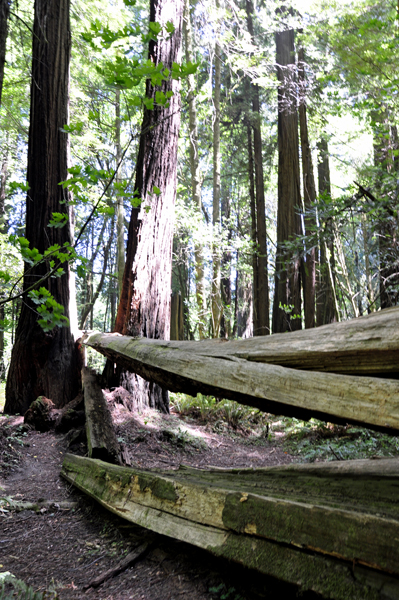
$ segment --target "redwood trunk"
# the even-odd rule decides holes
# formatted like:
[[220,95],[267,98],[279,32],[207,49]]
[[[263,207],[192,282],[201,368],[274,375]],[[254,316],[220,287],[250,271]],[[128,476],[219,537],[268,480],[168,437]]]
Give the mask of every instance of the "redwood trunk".
[[[327,224],[322,224],[324,230],[322,233],[323,237],[320,244],[320,261],[319,276],[317,284],[317,295],[316,320],[317,326],[331,323],[339,320],[339,315],[337,309],[335,295],[335,261],[334,246],[331,240],[331,232],[326,230]],[[330,173],[329,163],[328,144],[325,138],[321,137],[318,143],[318,180],[319,194],[331,196]]]
[[[258,268],[257,277],[253,279],[256,284],[256,288],[254,288],[254,307],[256,307],[256,315],[254,315],[254,336],[270,334],[269,319],[269,297],[268,274],[267,245],[266,219],[265,214],[265,199],[262,145],[259,88],[256,84],[250,83],[250,92],[252,101],[253,119],[252,125],[253,129],[255,176],[256,210],[256,224],[257,246],[258,253],[257,260],[257,266]],[[254,32],[252,14],[254,12],[252,0],[246,0],[247,23],[249,33],[254,43]]]
[[276,33],[277,76],[279,81],[278,96],[278,147],[279,151],[278,182],[277,243],[277,249],[275,275],[275,292],[273,308],[273,333],[279,333],[292,330],[301,329],[301,300],[300,267],[299,257],[285,248],[286,242],[293,242],[297,234],[301,233],[301,226],[299,214],[301,201],[300,190],[300,178],[298,144],[298,121],[295,100],[293,90],[293,67],[295,63],[294,40],[294,30],[286,30]]
[[[305,97],[300,97],[299,115],[302,158],[303,192],[305,215],[304,221],[305,229],[305,235],[309,238],[312,234],[315,228],[315,219],[313,215],[313,210],[316,198],[315,184],[311,151],[309,140],[307,118],[306,101]],[[311,328],[315,326],[315,317],[316,309],[315,305],[316,271],[315,245],[311,241],[306,243],[312,246],[307,250],[302,260],[303,295],[304,301],[304,316],[305,328]],[[303,88],[301,95],[305,95],[305,84],[306,86],[305,74],[304,51],[302,47],[298,52],[298,69],[300,82]]]
[[[41,254],[52,244],[72,243],[70,226],[49,228],[48,224],[53,212],[66,213],[70,216],[69,195],[58,183],[67,179],[68,153],[68,136],[61,130],[68,122],[69,62],[71,45],[69,15],[69,0],[36,0],[33,37],[31,100],[27,179],[30,187],[26,203],[26,236],[31,246],[37,248]],[[20,314],[7,382],[5,413],[24,413],[32,401],[41,395],[50,398],[57,407],[62,407],[77,395],[80,385],[80,374],[74,340],[69,327],[56,328],[49,333],[44,333],[37,323],[37,315],[29,299],[25,296]],[[69,318],[69,273],[68,268],[62,277],[48,279],[45,285],[57,302],[65,307],[65,315]],[[31,270],[25,264],[24,286],[25,290],[46,273],[48,265],[42,264]]]
[[[161,89],[165,93],[170,90],[174,92],[168,108],[161,108],[154,105],[154,110],[145,109],[137,163],[135,188],[138,192],[142,203],[140,208],[133,208],[129,226],[126,261],[121,296],[116,319],[115,331],[127,335],[160,339],[170,339],[170,309],[173,221],[177,171],[177,149],[180,115],[179,83],[174,80],[163,82]],[[150,21],[164,24],[172,20],[176,31],[168,38],[150,42],[149,57],[155,64],[162,62],[165,68],[171,69],[172,63],[180,61],[183,1],[151,0]],[[169,408],[168,393],[156,384],[149,383],[133,373],[124,370],[119,376],[119,382],[132,394],[132,409],[149,406],[168,413]],[[146,96],[155,98],[156,89],[147,80]],[[160,196],[152,192],[156,186],[161,190]]]

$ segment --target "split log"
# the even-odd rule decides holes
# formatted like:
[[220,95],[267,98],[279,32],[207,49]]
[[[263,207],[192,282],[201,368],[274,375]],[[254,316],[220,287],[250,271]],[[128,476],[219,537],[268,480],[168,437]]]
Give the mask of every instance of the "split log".
[[86,419],[86,428],[89,457],[94,458],[98,458],[107,462],[115,463],[119,462],[119,447],[114,429],[110,412],[105,398],[95,372],[85,367],[82,371],[82,381],[83,385]]
[[[258,408],[266,412],[300,418],[306,420],[312,417],[341,424],[350,423],[358,424],[393,434],[399,432],[399,380],[301,370],[255,361],[252,354],[249,359],[239,358],[230,352],[226,355],[188,350],[197,347],[211,348],[212,344],[206,346],[199,342],[167,342],[143,338],[137,339],[115,334],[91,333],[84,338],[84,343],[94,348],[112,361],[169,390],[183,392],[194,396],[199,392],[233,400]],[[288,342],[294,334],[284,334],[284,339]],[[229,342],[218,345],[222,350]],[[277,336],[267,336],[267,340]],[[261,338],[252,338],[255,342]]]
[[[194,353],[202,356],[233,360],[237,358],[253,362],[268,363],[293,368],[347,374],[374,376],[399,376],[399,307],[393,307],[348,321],[330,324],[315,328],[268,336],[262,336],[241,340],[230,340],[220,339],[196,341],[180,341],[146,340],[151,348],[157,348],[179,350],[190,355]],[[83,343],[87,343],[86,335]]]
[[371,461],[352,461],[342,464],[306,465],[260,469],[218,470],[203,471],[189,468],[166,472],[119,467],[81,457],[65,455],[61,475],[119,516],[159,533],[182,540],[261,572],[338,600],[392,598],[399,598],[399,563],[397,559],[399,532],[399,508],[397,502],[399,459]]

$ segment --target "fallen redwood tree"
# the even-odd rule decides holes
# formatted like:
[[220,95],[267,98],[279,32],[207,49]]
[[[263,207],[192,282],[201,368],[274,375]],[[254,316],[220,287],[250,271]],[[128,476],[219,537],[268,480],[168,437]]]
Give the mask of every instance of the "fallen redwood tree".
[[397,559],[397,541],[399,537],[399,512],[397,500],[397,485],[399,473],[399,459],[362,460],[308,465],[293,465],[261,469],[205,470],[183,467],[176,471],[145,470],[115,466],[96,460],[66,454],[61,473],[64,478],[121,517],[161,534],[182,540],[266,574],[299,586],[302,591],[309,590],[337,600],[391,600],[399,598],[399,563]]
[[145,340],[153,349],[157,347],[180,350],[191,354],[195,353],[210,357],[230,359],[238,358],[252,362],[268,363],[293,368],[345,374],[376,376],[399,376],[399,307],[393,307],[351,320],[293,332],[236,340],[216,339],[197,341],[185,341]]
[[[393,434],[399,432],[399,379],[393,379],[399,375],[399,308],[394,308],[346,322],[328,325],[315,329],[235,341],[218,340],[195,342],[183,342],[133,338],[116,334],[89,333],[81,340],[124,368],[131,371],[170,390],[195,395],[199,392],[238,401],[271,413],[292,416],[306,420],[312,417],[337,423],[355,423]],[[393,378],[384,379],[382,373]],[[364,373],[376,375],[371,378]]]

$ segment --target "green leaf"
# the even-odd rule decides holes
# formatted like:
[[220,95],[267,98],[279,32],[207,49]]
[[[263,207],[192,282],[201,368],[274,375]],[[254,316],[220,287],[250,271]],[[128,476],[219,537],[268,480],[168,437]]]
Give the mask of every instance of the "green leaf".
[[161,190],[156,186],[154,186],[153,189],[153,193],[157,195],[158,197],[161,194]]

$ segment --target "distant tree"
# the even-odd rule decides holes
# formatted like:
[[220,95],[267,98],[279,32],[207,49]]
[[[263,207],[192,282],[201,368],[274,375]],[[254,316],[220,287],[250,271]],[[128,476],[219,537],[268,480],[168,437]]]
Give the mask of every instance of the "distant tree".
[[[164,339],[168,339],[170,332],[170,309],[173,221],[177,174],[177,148],[180,119],[180,107],[179,84],[177,80],[169,78],[159,88],[147,80],[146,97],[155,100],[158,92],[174,92],[167,107],[158,106],[155,102],[152,111],[145,107],[136,170],[135,188],[141,200],[141,208],[133,208],[129,226],[126,261],[121,296],[117,313],[115,331],[127,335]],[[182,30],[183,0],[151,0],[150,21],[165,25],[169,20],[174,26],[174,33],[154,40],[149,43],[149,59],[156,65],[162,64],[164,68],[172,69],[173,64],[180,61]],[[114,381],[124,386],[132,395],[132,408],[149,406],[168,413],[169,407],[168,393],[157,385],[146,381],[133,373],[118,369],[114,376]],[[110,364],[106,369],[105,376],[110,377]]]
[[[254,321],[253,332],[255,336],[270,334],[269,321],[269,295],[267,249],[267,236],[266,227],[263,161],[261,127],[259,87],[251,82],[249,88],[253,114],[251,121],[251,128],[253,132],[253,156],[255,172],[254,188],[255,198],[255,205],[253,231],[253,240],[255,244],[256,252],[254,260],[253,311],[253,317]],[[247,26],[253,43],[254,37],[253,14],[254,10],[252,0],[246,0]],[[251,138],[252,140],[251,130],[248,135],[249,162],[252,162]]]
[[[26,237],[42,256],[50,246],[71,244],[72,236],[70,221],[69,193],[58,184],[67,179],[68,153],[68,136],[62,129],[68,122],[69,63],[71,45],[69,15],[69,0],[36,0],[34,10],[31,98],[27,180],[29,187],[26,203]],[[25,293],[23,300],[7,379],[5,413],[24,413],[32,401],[41,395],[47,396],[59,407],[64,405],[76,395],[80,388],[80,376],[76,346],[69,326],[57,327],[46,333],[38,324],[36,306]],[[47,279],[43,284],[57,302],[65,307],[65,317],[69,318],[69,267],[66,266],[64,275]],[[26,262],[23,287],[25,291],[48,272],[49,261],[43,261],[33,267]],[[64,227],[49,227],[53,213],[58,213],[69,221]]]
[[0,0],[0,105],[1,107],[1,102],[3,83],[5,62],[6,52],[6,47],[8,28],[8,21],[11,4],[11,0]]

